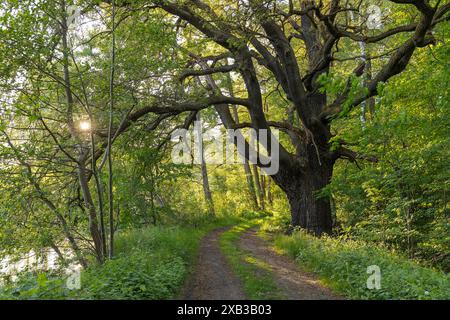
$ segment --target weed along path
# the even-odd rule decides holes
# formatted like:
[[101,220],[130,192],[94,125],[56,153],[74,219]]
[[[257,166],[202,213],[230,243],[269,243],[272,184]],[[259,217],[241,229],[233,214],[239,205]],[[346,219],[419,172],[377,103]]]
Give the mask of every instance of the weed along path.
[[183,291],[183,299],[190,300],[242,300],[246,299],[242,285],[237,276],[233,273],[219,247],[219,236],[229,228],[221,228],[211,232],[202,239],[199,250],[199,254],[196,266],[194,272],[189,279]]
[[[243,300],[248,298],[257,299],[321,300],[342,299],[320,283],[314,276],[301,270],[291,259],[275,252],[267,241],[258,236],[255,228],[240,229],[238,225],[232,229],[224,228],[216,229],[203,238],[200,245],[198,258],[194,270],[183,289],[181,298],[188,300]],[[230,264],[229,250],[224,252],[221,248],[221,236],[233,234],[232,247],[233,257]]]

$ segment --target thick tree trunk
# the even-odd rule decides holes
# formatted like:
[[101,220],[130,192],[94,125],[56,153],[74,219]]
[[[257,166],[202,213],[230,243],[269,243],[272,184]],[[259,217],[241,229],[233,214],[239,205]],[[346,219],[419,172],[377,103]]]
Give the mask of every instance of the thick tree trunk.
[[318,198],[317,194],[322,188],[326,186],[329,181],[329,177],[326,169],[324,168],[323,172],[319,173],[313,172],[309,172],[298,178],[293,177],[290,189],[286,194],[288,198],[291,209],[291,223],[293,227],[299,226],[318,236],[324,233],[330,234],[332,230],[332,217],[330,201],[329,197]]
[[291,223],[292,227],[300,227],[318,236],[332,233],[332,215],[330,198],[326,196],[319,196],[319,192],[328,185],[331,179],[333,170],[334,160],[323,156],[319,157],[316,148],[313,144],[309,144],[303,149],[306,155],[307,162],[300,167],[280,167],[280,171],[278,175],[273,176],[274,180],[286,194],[290,205],[291,213]]

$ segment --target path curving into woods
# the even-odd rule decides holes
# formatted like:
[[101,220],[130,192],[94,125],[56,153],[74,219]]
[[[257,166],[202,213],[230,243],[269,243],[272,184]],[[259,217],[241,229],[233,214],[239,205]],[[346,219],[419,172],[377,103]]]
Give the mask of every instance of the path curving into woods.
[[[242,283],[229,266],[220,248],[219,241],[221,234],[230,228],[220,228],[211,232],[202,239],[196,265],[183,290],[181,298],[188,300],[246,300]],[[273,279],[283,297],[289,300],[331,300],[342,299],[320,283],[312,274],[302,271],[294,261],[275,252],[267,241],[258,236],[255,229],[250,229],[243,233],[236,245],[242,250],[269,266]]]

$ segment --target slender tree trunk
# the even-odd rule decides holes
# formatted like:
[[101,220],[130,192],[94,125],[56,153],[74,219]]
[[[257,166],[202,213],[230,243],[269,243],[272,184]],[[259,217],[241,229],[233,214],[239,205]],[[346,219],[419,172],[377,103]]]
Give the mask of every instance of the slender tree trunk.
[[[365,42],[358,42],[360,49],[361,56],[361,60],[365,63],[364,72],[364,86],[368,86],[369,83],[372,79],[371,68],[371,60],[369,55],[367,52],[367,47]],[[367,112],[368,110],[371,116],[374,116],[375,99],[372,97],[361,103],[361,113],[360,117],[363,127],[365,126],[367,119]],[[351,20],[354,21],[355,19],[353,11],[350,10],[349,12]]]
[[[203,126],[199,125],[197,134],[198,138],[199,154],[201,158],[201,164],[202,182],[204,194],[208,209],[208,211],[211,216],[215,216],[215,209],[211,191],[210,188],[207,165],[205,161],[205,157],[202,136],[202,127]],[[201,118],[199,112],[197,115],[197,121],[201,124]]]
[[160,207],[162,208],[166,206],[164,199],[159,195],[160,194],[156,192],[155,195],[156,202],[158,203],[159,207]]
[[98,227],[97,214],[88,183],[85,162],[86,158],[84,154],[83,144],[75,128],[73,116],[74,102],[71,83],[69,67],[69,54],[70,50],[68,42],[68,30],[66,6],[66,1],[62,0],[60,4],[62,17],[61,22],[62,43],[63,53],[63,59],[64,87],[66,95],[67,111],[67,122],[72,138],[78,142],[80,146],[80,153],[79,160],[77,164],[78,168],[78,176],[84,200],[89,212],[89,228],[94,244],[96,257],[99,262],[103,262],[102,238]]
[[[105,216],[104,212],[103,193],[103,187],[99,177],[99,173],[96,169],[96,163],[94,155],[94,152],[91,153],[92,159],[92,170],[96,187],[97,196],[98,200],[99,215],[100,221],[100,230],[102,241],[102,249],[103,253],[107,253],[106,239],[107,237],[105,229]],[[92,151],[94,151],[94,148],[92,148]]]
[[89,229],[94,245],[96,257],[98,262],[101,263],[104,261],[104,253],[102,249],[102,238],[99,230],[96,210],[88,183],[86,169],[84,163],[84,159],[80,159],[78,166],[78,175],[81,189],[85,203],[85,205],[88,210],[89,225]]
[[88,266],[88,264],[85,258],[84,258],[80,248],[79,248],[78,244],[73,236],[70,231],[66,221],[62,215],[58,213],[57,215],[59,220],[63,227],[64,233],[67,240],[68,240],[72,250],[77,258],[78,261],[82,267],[86,269]]
[[157,221],[156,210],[154,202],[155,201],[154,197],[154,193],[152,190],[150,193],[151,208],[152,216],[152,221],[153,225],[157,226]]
[[262,199],[263,197],[264,206],[266,203],[266,189],[267,191],[266,184],[266,179],[265,175],[261,173],[260,175],[261,185]]
[[271,179],[267,179],[267,198],[270,205],[271,206],[273,206],[273,202],[272,185],[272,181]]
[[157,221],[157,216],[155,204],[155,192],[156,188],[155,187],[155,183],[153,171],[153,166],[151,166],[150,169],[151,188],[150,193],[151,210],[152,214],[153,225],[155,225],[156,227]]
[[[249,193],[251,198],[254,210],[258,210],[259,209],[257,197],[253,180],[253,177],[249,162],[246,158],[243,164],[247,182],[248,188]],[[236,106],[232,106],[234,120],[235,120],[236,124],[240,124],[239,118],[238,111]],[[231,80],[229,80],[230,82],[230,88],[231,86]],[[231,91],[232,93],[232,89],[228,89]]]
[[259,198],[260,208],[263,210],[265,210],[265,204],[263,191],[261,182],[260,175],[258,171],[258,167],[255,163],[253,166],[253,170],[255,179],[256,190],[258,194]]
[[109,92],[110,98],[109,118],[108,131],[108,142],[107,146],[108,166],[108,189],[109,211],[109,258],[111,259],[114,254],[114,210],[113,177],[112,147],[113,114],[114,106],[114,87],[115,65],[115,13],[116,15],[115,6],[115,0],[112,0],[112,32],[111,55],[111,61],[110,84]]
[[215,209],[211,191],[210,188],[208,175],[207,166],[203,158],[202,160],[201,167],[202,175],[203,187],[206,203],[207,201],[208,211],[210,215],[215,216]]
[[[366,84],[370,81],[372,80],[372,63],[370,55],[367,55],[366,65],[365,70],[365,78]],[[375,113],[375,99],[373,96],[366,101],[368,110],[369,112],[371,117],[374,117]]]
[[62,253],[57,245],[52,241],[51,240],[50,246],[55,252],[57,255],[61,263],[64,264],[66,263],[66,261]]
[[248,187],[249,195],[250,195],[254,210],[258,210],[259,208],[257,197],[254,184],[252,172],[248,160],[245,160],[244,165],[243,164],[246,177]]
[[[103,186],[100,177],[102,172],[98,170],[96,161],[95,152],[95,137],[92,129],[90,132],[91,152],[91,164],[92,174],[94,178],[96,188],[96,192],[98,201],[98,207],[100,222],[100,232],[102,243],[102,251],[104,255],[107,251],[106,240],[107,237],[105,229],[104,201],[103,196],[104,194],[103,190]],[[94,117],[90,116],[91,125],[93,122],[93,118]]]

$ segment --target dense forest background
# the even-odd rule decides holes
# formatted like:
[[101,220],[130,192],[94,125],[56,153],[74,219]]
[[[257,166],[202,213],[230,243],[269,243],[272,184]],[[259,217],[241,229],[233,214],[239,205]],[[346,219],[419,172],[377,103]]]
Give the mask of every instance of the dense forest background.
[[[175,164],[172,159],[173,131],[181,128],[192,129],[193,120],[201,118],[204,131],[211,129],[224,133],[223,120],[218,113],[218,104],[227,104],[235,123],[243,128],[256,119],[246,106],[248,83],[235,68],[243,68],[217,42],[214,35],[204,36],[187,16],[177,15],[175,7],[186,6],[219,29],[229,25],[241,25],[249,28],[228,31],[240,39],[262,38],[260,44],[270,47],[263,38],[269,32],[251,24],[259,17],[249,16],[247,1],[112,1],[7,0],[0,7],[0,258],[18,259],[32,251],[38,253],[52,248],[63,266],[75,262],[86,268],[97,268],[117,256],[115,272],[121,269],[120,255],[133,247],[123,237],[145,228],[160,242],[184,242],[184,250],[173,244],[181,256],[195,251],[183,229],[171,232],[177,227],[199,230],[219,219],[248,219],[264,217],[263,230],[278,233],[293,232],[292,196],[255,164],[245,161],[240,164]],[[336,25],[345,25],[355,36],[345,37],[334,43],[328,68],[315,75],[315,93],[326,93],[329,101],[337,100],[346,92],[341,111],[329,123],[331,138],[326,141],[328,150],[339,151],[329,183],[312,194],[330,204],[332,229],[329,236],[338,241],[354,241],[377,247],[443,273],[450,272],[449,149],[450,143],[448,1],[365,1],[341,1],[340,7],[356,9],[338,11]],[[269,121],[281,130],[280,139],[288,153],[296,153],[292,135],[310,126],[290,108],[293,103],[281,84],[255,56],[255,69],[261,85],[262,108]],[[376,41],[363,41],[384,32],[421,21],[422,3],[442,11],[427,35],[433,38],[414,51],[406,67],[370,89],[366,88],[412,34],[410,29]],[[290,17],[275,16],[284,28],[303,75],[308,69],[307,50]],[[280,10],[290,12],[290,4],[304,8],[319,1],[255,1],[274,15]],[[158,267],[168,258],[173,269],[186,264],[161,253],[156,260]],[[320,1],[323,12],[327,12],[336,1]],[[218,91],[229,98],[215,103],[212,95]],[[326,27],[326,20],[316,19],[318,31]],[[372,27],[366,20],[375,17],[377,23]],[[366,97],[356,105],[351,104],[361,95]],[[172,272],[154,268],[169,277]],[[143,262],[136,257],[129,264]]]

